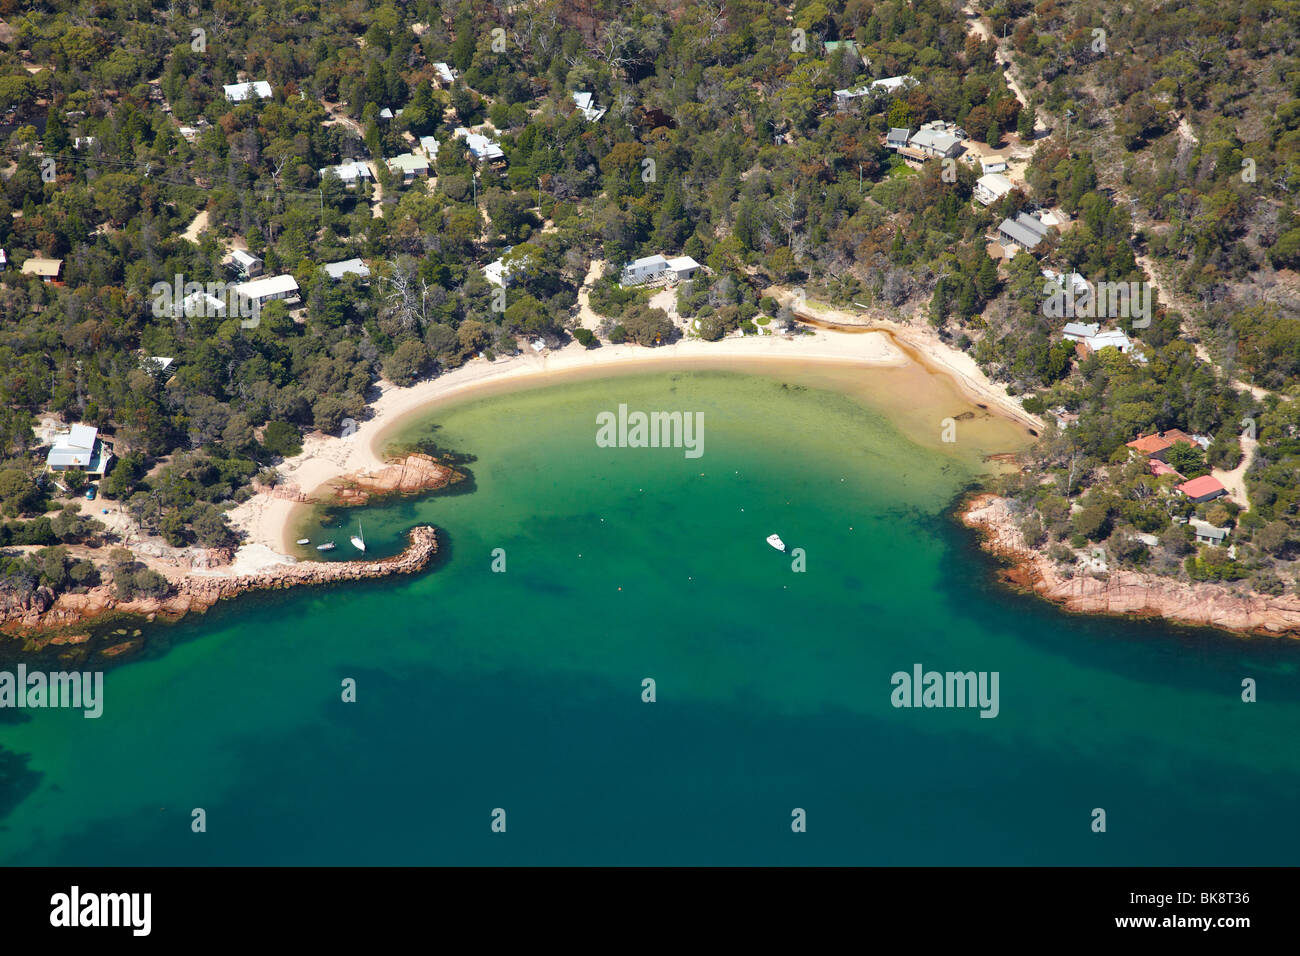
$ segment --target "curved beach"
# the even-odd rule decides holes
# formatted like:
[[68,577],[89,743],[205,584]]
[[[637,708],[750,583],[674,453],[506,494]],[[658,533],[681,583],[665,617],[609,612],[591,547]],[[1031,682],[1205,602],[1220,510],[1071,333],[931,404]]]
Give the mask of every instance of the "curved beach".
[[233,525],[246,536],[233,566],[245,573],[281,560],[293,551],[295,526],[300,507],[326,484],[345,476],[371,473],[387,465],[383,451],[392,434],[411,416],[421,415],[440,402],[481,392],[537,385],[549,379],[656,368],[707,364],[738,369],[773,361],[810,366],[829,364],[882,368],[918,365],[953,382],[965,398],[1029,429],[1039,430],[1044,426],[978,370],[971,358],[916,330],[901,326],[844,331],[820,329],[811,334],[732,337],[716,342],[685,340],[657,348],[609,344],[590,350],[574,343],[560,350],[524,354],[491,362],[476,360],[440,376],[405,388],[381,382],[381,394],[371,405],[372,415],[345,439],[313,432],[304,439],[302,452],[279,465],[282,483],[275,493],[261,492],[228,513]]

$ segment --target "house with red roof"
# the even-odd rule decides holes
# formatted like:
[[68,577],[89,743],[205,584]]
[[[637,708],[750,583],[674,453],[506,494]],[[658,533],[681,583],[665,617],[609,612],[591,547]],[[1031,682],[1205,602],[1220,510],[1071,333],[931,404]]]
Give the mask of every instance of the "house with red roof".
[[1207,475],[1190,480],[1178,485],[1177,489],[1195,503],[1201,503],[1210,501],[1227,494],[1227,489],[1216,479],[1211,476]]
[[1193,437],[1178,429],[1171,429],[1163,432],[1155,432],[1146,436],[1139,436],[1136,440],[1126,443],[1128,447],[1149,458],[1164,461],[1168,450],[1178,443],[1182,442],[1194,447],[1199,445]]
[[1153,458],[1148,460],[1148,464],[1153,475],[1158,477],[1166,475],[1172,475],[1176,477],[1181,481],[1185,480],[1183,475],[1171,466],[1158,459]]

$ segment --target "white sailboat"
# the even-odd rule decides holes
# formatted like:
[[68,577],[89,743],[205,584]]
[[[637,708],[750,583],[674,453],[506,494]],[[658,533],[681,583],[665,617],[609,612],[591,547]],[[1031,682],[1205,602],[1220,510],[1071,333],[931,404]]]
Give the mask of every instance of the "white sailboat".
[[777,533],[773,533],[766,538],[767,543],[774,548],[780,551],[784,552],[786,548],[784,543]]
[[351,544],[361,552],[366,552],[366,547],[362,533],[362,529],[359,521],[358,528],[358,534],[350,538]]

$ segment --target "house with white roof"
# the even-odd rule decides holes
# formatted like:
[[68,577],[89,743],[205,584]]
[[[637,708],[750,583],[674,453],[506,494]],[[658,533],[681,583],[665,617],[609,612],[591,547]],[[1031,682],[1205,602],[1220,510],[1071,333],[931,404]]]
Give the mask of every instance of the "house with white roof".
[[430,166],[427,157],[408,152],[385,160],[389,170],[401,176],[403,184],[410,184],[417,178],[423,178],[429,175]]
[[187,317],[222,317],[226,314],[227,308],[226,303],[219,298],[205,291],[195,291],[181,300],[179,313]]
[[1001,173],[1005,172],[1009,167],[1005,159],[997,157],[987,157],[980,160],[982,174]]
[[47,457],[47,467],[55,472],[79,469],[93,476],[103,476],[114,458],[112,452],[98,436],[96,427],[82,424],[74,424],[67,431],[56,435]]
[[373,180],[373,175],[368,165],[364,162],[354,161],[330,167],[320,168],[319,173],[322,180],[331,172],[341,180],[345,186],[351,189],[356,187],[360,182]]
[[224,261],[235,267],[240,273],[249,278],[253,278],[262,274],[264,266],[262,259],[243,249],[232,249]]
[[607,108],[597,106],[594,102],[594,97],[591,92],[573,91],[571,96],[577,108],[590,123],[598,121],[607,113]]
[[453,84],[456,77],[456,72],[446,62],[439,62],[433,64],[436,81],[443,87],[449,87]]
[[1133,344],[1126,334],[1121,329],[1111,329],[1100,332],[1085,339],[1084,344],[1090,351],[1095,352],[1108,347],[1113,347],[1126,354],[1132,351]]
[[1064,326],[1062,334],[1064,339],[1073,342],[1082,343],[1095,336],[1100,332],[1100,323],[1069,322]]
[[0,271],[5,271],[7,268],[7,257],[4,249],[0,248]]
[[[483,268],[484,277],[489,283],[503,288],[509,285],[515,276],[529,261],[525,258],[522,262],[516,261],[511,269],[507,270],[503,255]],[[509,254],[513,247],[507,249],[505,254]]]
[[973,193],[977,201],[986,206],[990,205],[1005,197],[1015,188],[1013,183],[1005,176],[995,173],[990,173],[979,178],[974,186]]
[[355,275],[361,278],[369,278],[370,270],[361,259],[357,258],[345,260],[324,264],[322,267],[332,280],[338,281],[347,275]]
[[431,162],[436,162],[439,146],[439,144],[435,137],[427,135],[419,138],[420,147]]
[[647,282],[663,283],[687,280],[700,268],[700,264],[687,255],[668,259],[661,255],[656,254],[635,260],[624,267],[620,281],[623,286],[643,284]]
[[1081,274],[1074,272],[1064,275],[1049,269],[1042,269],[1040,275],[1065,290],[1068,282],[1069,290],[1076,296],[1091,292],[1091,288],[1087,281]]
[[265,276],[235,285],[235,294],[258,309],[270,301],[296,298],[300,290],[296,281],[292,275],[278,275],[274,276]]
[[494,162],[504,158],[503,150],[498,143],[486,136],[470,132],[466,127],[458,127],[455,131],[455,136],[465,141],[473,157],[478,161]]
[[912,75],[900,75],[879,79],[871,82],[868,87],[871,92],[893,94],[904,91],[916,85],[918,81]]
[[227,100],[232,103],[240,103],[255,99],[270,99],[273,95],[272,86],[266,81],[249,81],[249,82],[233,84],[223,86],[223,90]]

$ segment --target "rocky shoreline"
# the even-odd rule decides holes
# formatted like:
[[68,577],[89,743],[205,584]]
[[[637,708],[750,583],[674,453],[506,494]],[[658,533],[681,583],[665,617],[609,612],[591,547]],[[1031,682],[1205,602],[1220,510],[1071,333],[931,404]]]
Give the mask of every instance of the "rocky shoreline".
[[190,573],[172,580],[173,593],[165,597],[118,600],[111,585],[100,585],[84,593],[54,594],[43,587],[23,601],[13,600],[0,608],[0,634],[7,638],[4,656],[51,655],[61,662],[78,662],[90,659],[112,659],[139,650],[145,643],[139,628],[121,627],[109,629],[112,623],[131,622],[175,621],[192,612],[204,613],[216,603],[247,592],[275,590],[416,573],[427,567],[438,551],[437,529],[423,524],[408,532],[408,546],[398,555],[384,559],[341,562],[307,561],[275,565],[253,573],[234,575]]
[[1162,618],[1176,624],[1214,627],[1246,635],[1300,638],[1300,596],[1292,594],[1273,596],[1217,583],[1191,583],[1135,571],[1117,570],[1103,577],[1080,572],[1071,576],[1047,555],[1026,546],[1015,516],[1005,499],[986,492],[969,496],[958,509],[957,518],[980,534],[982,548],[1009,564],[1001,573],[1003,581],[1032,592],[1073,612]]

